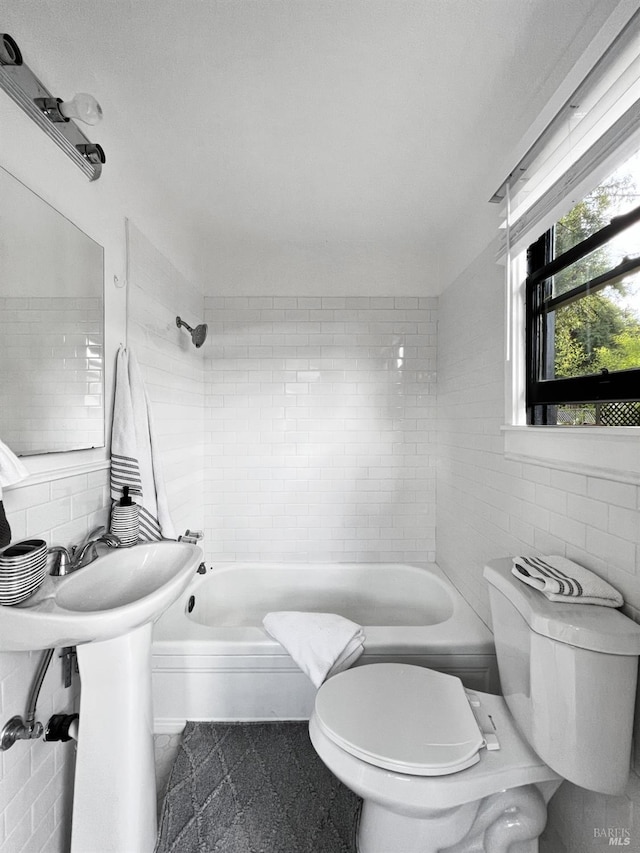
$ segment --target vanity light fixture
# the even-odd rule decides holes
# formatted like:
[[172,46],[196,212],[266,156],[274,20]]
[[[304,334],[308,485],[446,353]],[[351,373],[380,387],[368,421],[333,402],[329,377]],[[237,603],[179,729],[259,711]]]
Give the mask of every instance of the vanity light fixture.
[[67,122],[72,118],[79,120],[88,125],[96,125],[102,118],[102,109],[96,99],[88,93],[78,93],[70,101],[64,102],[59,98],[36,98],[35,103],[48,117],[52,122]]
[[91,125],[97,124],[102,117],[102,109],[94,97],[81,92],[67,102],[53,96],[23,61],[22,54],[15,40],[8,33],[0,34],[0,86],[61,149],[69,156],[91,181],[99,179],[106,156],[101,146],[90,141],[76,124],[76,120]]

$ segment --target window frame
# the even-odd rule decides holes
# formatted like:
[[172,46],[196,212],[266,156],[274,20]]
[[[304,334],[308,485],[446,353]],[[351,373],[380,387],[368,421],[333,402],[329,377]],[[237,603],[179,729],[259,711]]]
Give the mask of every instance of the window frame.
[[623,215],[616,217],[606,226],[560,255],[554,257],[554,225],[528,247],[526,256],[527,264],[525,287],[525,403],[527,424],[531,426],[558,425],[551,410],[557,405],[579,403],[589,404],[636,401],[640,399],[640,368],[612,371],[567,378],[543,379],[543,363],[554,356],[548,345],[551,335],[547,321],[549,308],[555,309],[598,291],[640,267],[640,256],[625,260],[593,280],[583,283],[556,297],[551,296],[553,276],[608,242],[624,230],[640,220],[640,205]]

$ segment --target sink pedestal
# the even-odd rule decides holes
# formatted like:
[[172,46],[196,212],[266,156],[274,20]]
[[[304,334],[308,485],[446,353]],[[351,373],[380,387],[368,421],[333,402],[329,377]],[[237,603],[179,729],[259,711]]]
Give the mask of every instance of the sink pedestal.
[[77,645],[77,656],[81,679],[80,717],[74,788],[71,853],[86,853],[92,849],[105,853],[152,853],[156,842],[157,826],[152,702],[151,695],[151,648],[152,622],[148,623],[124,635],[110,640]]
[[168,539],[115,549],[86,566],[63,577],[46,577],[40,588],[20,606],[0,605],[0,651],[29,651],[58,648],[75,645],[82,682],[71,843],[72,853],[154,853],[157,828],[151,680],[151,650],[152,622],[186,590],[204,554],[197,546]]

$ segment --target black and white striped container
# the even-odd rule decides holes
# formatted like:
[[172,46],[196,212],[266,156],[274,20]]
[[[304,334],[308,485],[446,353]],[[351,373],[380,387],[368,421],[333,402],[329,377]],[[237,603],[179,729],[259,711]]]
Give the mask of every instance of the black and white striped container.
[[45,540],[31,539],[12,544],[0,551],[0,604],[5,605],[16,604],[24,600],[34,593],[43,582],[47,569],[47,546]]
[[128,506],[123,506],[119,504],[114,505],[112,509],[110,530],[120,541],[123,546],[131,546],[136,544],[138,540],[139,530],[139,506],[134,503]]

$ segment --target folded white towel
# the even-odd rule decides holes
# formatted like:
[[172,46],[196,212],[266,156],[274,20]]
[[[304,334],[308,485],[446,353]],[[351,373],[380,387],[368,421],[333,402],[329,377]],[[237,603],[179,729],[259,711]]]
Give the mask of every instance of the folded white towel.
[[5,443],[0,440],[0,499],[2,496],[2,488],[16,483],[29,476],[29,472],[21,461]]
[[293,611],[270,612],[263,618],[263,624],[268,633],[284,647],[298,665],[309,677],[315,686],[319,687],[325,679],[351,666],[363,652],[365,635],[361,626],[337,614]]
[[607,582],[589,570],[562,556],[552,555],[541,557],[514,557],[512,571],[516,577],[541,592],[551,601],[572,603],[595,604],[612,607],[621,607],[624,602],[622,595]]

